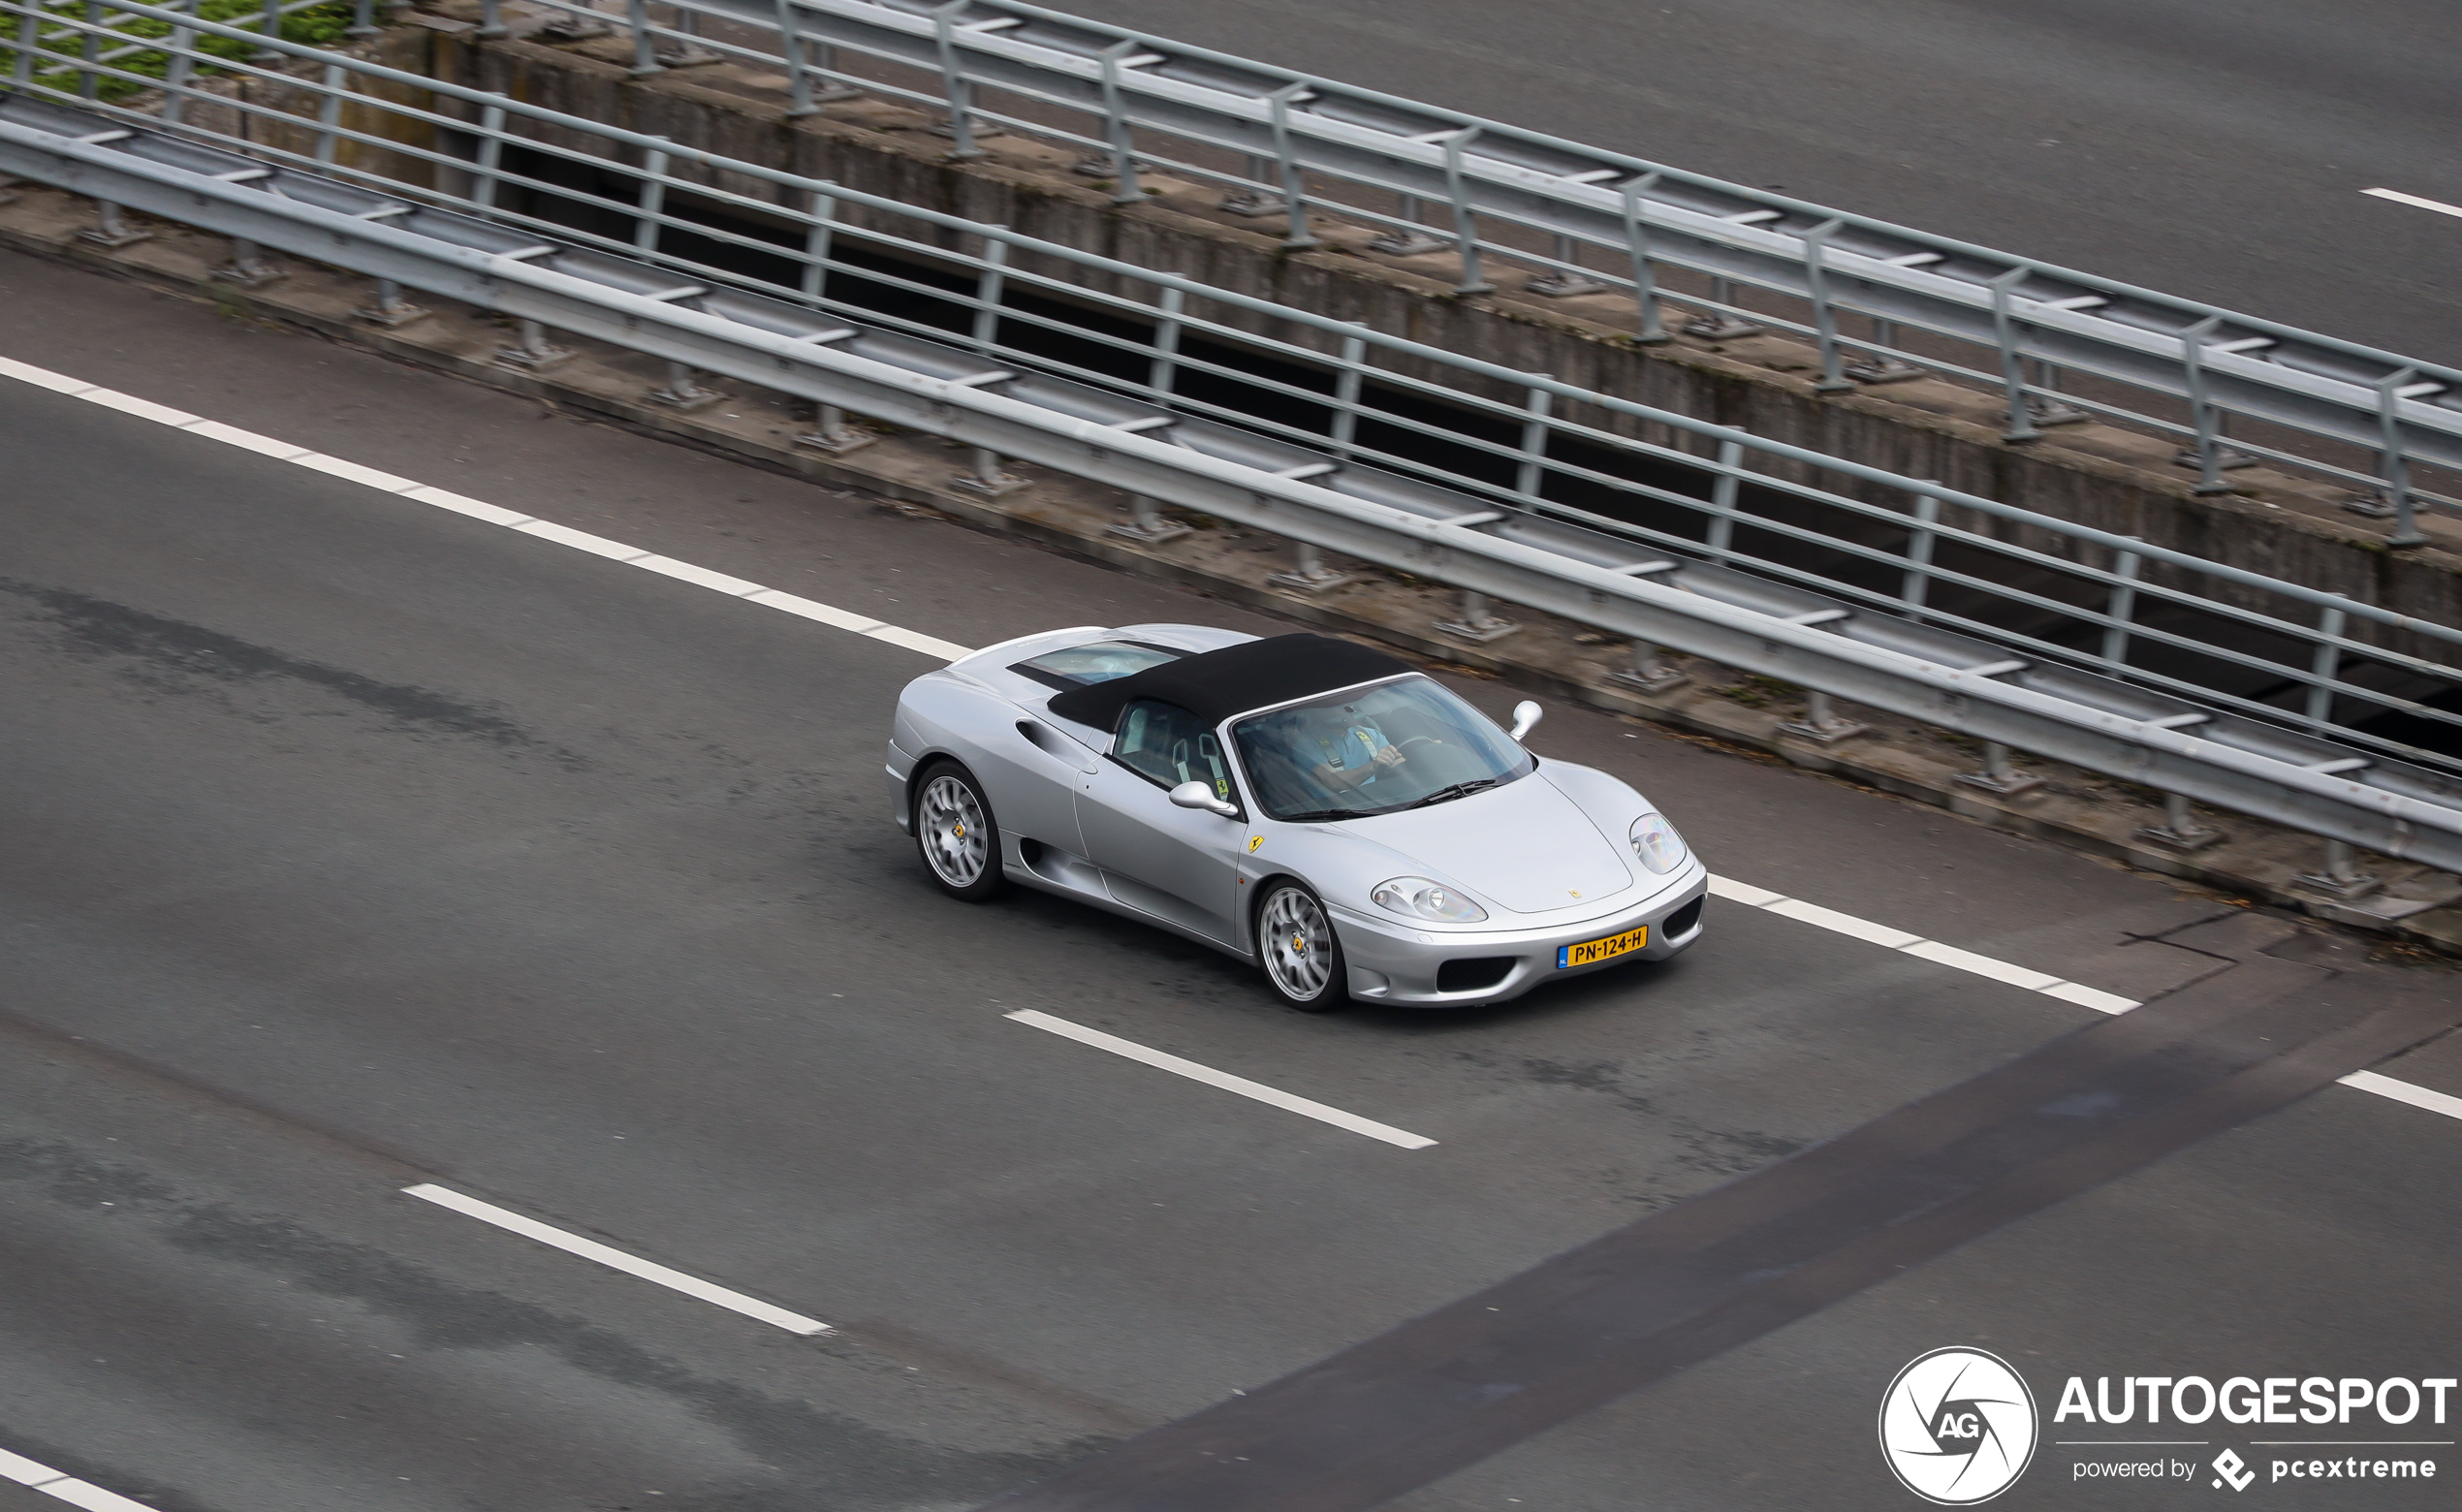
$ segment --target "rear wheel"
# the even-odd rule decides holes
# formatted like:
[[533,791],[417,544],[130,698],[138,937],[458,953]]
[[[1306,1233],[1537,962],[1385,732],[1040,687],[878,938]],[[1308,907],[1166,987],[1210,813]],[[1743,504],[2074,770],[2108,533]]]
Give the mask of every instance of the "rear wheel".
[[1303,1012],[1327,1012],[1348,1001],[1346,967],[1340,943],[1320,899],[1303,884],[1284,878],[1269,884],[1258,905],[1257,931],[1258,947],[1266,979],[1279,999]]
[[927,770],[916,787],[912,822],[919,852],[935,883],[949,896],[967,901],[983,901],[998,894],[1006,884],[1000,868],[999,835],[989,802],[973,774],[956,762],[941,762]]

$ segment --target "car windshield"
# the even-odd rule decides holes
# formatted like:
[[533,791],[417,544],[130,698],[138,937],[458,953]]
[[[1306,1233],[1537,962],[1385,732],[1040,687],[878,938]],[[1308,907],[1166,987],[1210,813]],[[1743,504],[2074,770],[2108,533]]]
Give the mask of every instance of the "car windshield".
[[1233,738],[1262,807],[1277,820],[1306,822],[1360,817],[1442,803],[1518,779],[1533,770],[1533,760],[1491,721],[1436,682],[1415,676],[1244,718],[1233,725]]

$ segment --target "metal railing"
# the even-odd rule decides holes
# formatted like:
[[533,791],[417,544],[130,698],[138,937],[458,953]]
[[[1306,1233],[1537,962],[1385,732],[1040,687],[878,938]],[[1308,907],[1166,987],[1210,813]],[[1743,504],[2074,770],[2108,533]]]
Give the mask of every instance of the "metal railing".
[[[1813,739],[1839,733],[1823,696],[1845,697],[2366,847],[2451,867],[2462,862],[2462,759],[2370,728],[2390,714],[2442,737],[2462,720],[2436,704],[2462,682],[2447,651],[2462,632],[2134,541],[972,222],[337,55],[282,43],[305,75],[241,63],[266,89],[196,96],[174,124],[40,85],[0,103],[0,169],[233,236],[239,275],[270,245],[386,279],[373,312],[397,311],[404,283],[533,322],[508,362],[552,362],[551,327],[669,358],[668,398],[689,400],[699,368],[816,400],[822,445],[844,445],[843,411],[877,416],[981,447],[977,487],[1003,488],[997,457],[1023,457],[1285,535],[1303,544],[1290,585],[1324,586],[1330,549],[1465,588],[1453,633],[1476,640],[1501,628],[1485,598],[1528,605],[1634,637],[1644,684],[1664,646],[1814,689]],[[446,190],[412,190],[350,162],[351,148],[455,176]],[[624,236],[561,224],[539,211],[620,215]],[[1237,318],[1263,317],[1322,345],[1259,336]],[[766,199],[712,187],[711,172],[775,192]],[[1169,527],[1143,507],[1121,528],[1152,536]],[[376,98],[376,87],[427,90],[432,106]],[[2085,630],[2083,646],[2038,634],[2053,620]],[[557,145],[516,126],[586,140],[595,151]],[[560,164],[588,169],[595,188],[553,176]],[[2264,698],[2217,684],[2257,676]],[[2013,780],[1997,757],[1978,785]],[[2352,876],[2346,852],[2320,876]]]
[[2417,485],[2413,464],[2462,469],[2462,370],[1435,107],[1008,0],[534,0],[534,7],[628,27],[638,73],[727,57],[784,75],[794,115],[853,92],[902,102],[939,114],[958,157],[980,154],[979,139],[1006,131],[1070,143],[1131,203],[1151,171],[1223,189],[1225,209],[1281,221],[1287,247],[1314,246],[1323,215],[1380,229],[1377,251],[1451,254],[1460,293],[1490,291],[1500,266],[1521,277],[1524,291],[1560,298],[1610,293],[1630,299],[1635,339],[1663,341],[1672,326],[1715,339],[1783,331],[1817,346],[1823,393],[1932,373],[1990,389],[2004,398],[2006,440],[2033,441],[2059,424],[2095,417],[2177,439],[2203,493],[2228,491],[2227,471],[2260,460],[2352,486],[2352,510],[2389,520],[2388,545],[2420,545],[2415,503],[2457,504]]

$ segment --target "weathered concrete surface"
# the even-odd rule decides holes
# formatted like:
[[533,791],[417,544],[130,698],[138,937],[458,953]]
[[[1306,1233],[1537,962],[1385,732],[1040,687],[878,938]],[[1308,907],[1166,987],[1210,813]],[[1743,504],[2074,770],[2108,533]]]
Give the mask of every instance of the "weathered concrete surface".
[[[429,32],[434,76],[745,161],[982,222],[1278,302],[1753,433],[2391,609],[2441,625],[2462,625],[2462,520],[2427,520],[2431,545],[2396,552],[2383,547],[2383,530],[2339,510],[2348,490],[2259,467],[2230,472],[2231,494],[2196,498],[2192,475],[2170,464],[2175,443],[2095,423],[2061,427],[2024,447],[2002,442],[2000,398],[1940,380],[1917,380],[1834,396],[1814,393],[1812,351],[1781,337],[1635,344],[1632,301],[1612,294],[1558,300],[1521,294],[1522,274],[1492,268],[1502,288],[1494,295],[1456,297],[1450,253],[1397,259],[1365,251],[1373,232],[1329,220],[1314,229],[1324,247],[1293,253],[1254,223],[1218,211],[1212,189],[1150,175],[1148,204],[1117,206],[1107,189],[1066,172],[1073,151],[1014,136],[990,137],[983,158],[954,163],[928,114],[871,100],[848,101],[790,121],[782,78],[725,62],[631,77],[629,43],[618,36],[561,46]],[[2085,549],[2066,538],[1952,509],[1943,520],[2067,559]],[[1327,346],[1323,333],[1217,306],[1206,317],[1300,345]],[[679,165],[680,175],[774,204],[782,191],[765,181]],[[1595,412],[1579,419],[1658,442],[1676,437]],[[2447,649],[2397,634],[2379,644],[2444,662]],[[2278,613],[2284,606],[2257,590],[2223,589],[2248,608]],[[1825,476],[1823,485],[1902,508],[1904,500]],[[603,154],[606,143],[572,133],[558,144]],[[916,223],[890,217],[877,228],[914,237]],[[441,0],[440,12],[476,14],[475,0]],[[1409,375],[1459,386],[1459,377],[1432,367]]]
[[1952,811],[1985,825],[2053,839],[2129,866],[2290,907],[2462,957],[2462,880],[2377,857],[2365,863],[2385,884],[2374,897],[2341,902],[2300,886],[2322,857],[2317,839],[2230,815],[2206,815],[2226,836],[2212,847],[2181,855],[2147,842],[2138,832],[2162,820],[2159,795],[2085,772],[2026,761],[2042,784],[2021,795],[1996,796],[1958,780],[1981,765],[1975,743],[1872,710],[1848,710],[1870,733],[1822,748],[1789,737],[1780,726],[1804,714],[1798,690],[1704,664],[1677,664],[1689,680],[1654,696],[1613,680],[1629,663],[1629,648],[1582,626],[1514,610],[1521,631],[1489,646],[1466,646],[1434,629],[1455,607],[1441,587],[1356,563],[1350,583],[1321,594],[1297,593],[1269,580],[1291,563],[1283,542],[1197,520],[1191,533],[1152,547],[1110,534],[1126,517],[1122,494],[1072,478],[1021,467],[1034,487],[993,502],[953,488],[964,457],[931,437],[885,435],[839,458],[796,444],[812,426],[807,409],[769,393],[722,382],[723,402],[681,414],[647,397],[666,380],[658,362],[579,339],[577,356],[543,374],[519,371],[494,360],[512,334],[499,320],[447,307],[393,331],[369,327],[353,313],[368,302],[365,280],[293,261],[281,282],[242,292],[211,276],[228,252],[222,239],[172,226],[130,247],[108,251],[76,238],[87,212],[71,195],[30,186],[0,211],[0,245],[210,299],[234,319],[277,321],[783,471],[860,488],[975,527],[1015,533],[1121,569],[1194,584],[1223,598],[1395,646],[1425,659],[1695,733],[1742,754],[1775,758]]

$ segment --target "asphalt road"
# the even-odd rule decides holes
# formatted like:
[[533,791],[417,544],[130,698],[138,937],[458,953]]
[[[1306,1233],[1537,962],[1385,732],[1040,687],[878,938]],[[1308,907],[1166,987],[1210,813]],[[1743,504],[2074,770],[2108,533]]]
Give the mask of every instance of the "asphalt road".
[[[895,691],[931,659],[55,394],[0,386],[0,1448],[175,1512],[964,1508],[2010,1058],[2096,1014],[1761,910],[1715,907],[1710,939],[1673,963],[1590,977],[1494,1013],[1286,1015],[1232,961],[1038,896],[969,909],[934,896],[884,810],[878,745]],[[1907,1359],[1947,1342],[1998,1349],[2046,1391],[2069,1374],[2462,1375],[2462,1320],[2445,1301],[2462,1224],[2462,1124],[2337,1087],[1966,1247],[1416,1494],[1418,1508],[1904,1508],[1871,1440],[1878,1392]],[[1263,616],[47,266],[0,260],[0,353],[969,646],[1061,623],[1197,620],[1266,631]],[[1802,773],[1556,706],[1534,747],[1623,773],[1661,801],[1721,874],[2135,997],[2287,958],[2337,1002],[2452,984],[2280,921]],[[401,1195],[433,1181],[836,1326],[804,1339]],[[1035,1008],[1439,1141],[1405,1151],[1103,1054],[1004,1018]],[[2049,1447],[2007,1506],[2166,1507],[2167,1487],[2067,1484],[2069,1449]],[[2359,1501],[2268,1488],[2278,1505],[2430,1507],[2442,1488],[2387,1487]],[[2462,1094],[2462,1055],[2444,1043],[2383,1069]],[[1473,680],[1463,690],[1498,710],[1517,694]],[[55,1502],[0,1484],[0,1510]]]
[[2462,221],[2360,194],[2377,186],[2462,205],[2462,159],[2452,62],[2462,47],[2462,13],[2441,0],[2039,0],[2022,5],[1990,0],[1073,0],[1057,9],[1458,110],[2444,362],[2462,361],[2462,299],[2453,277]]

